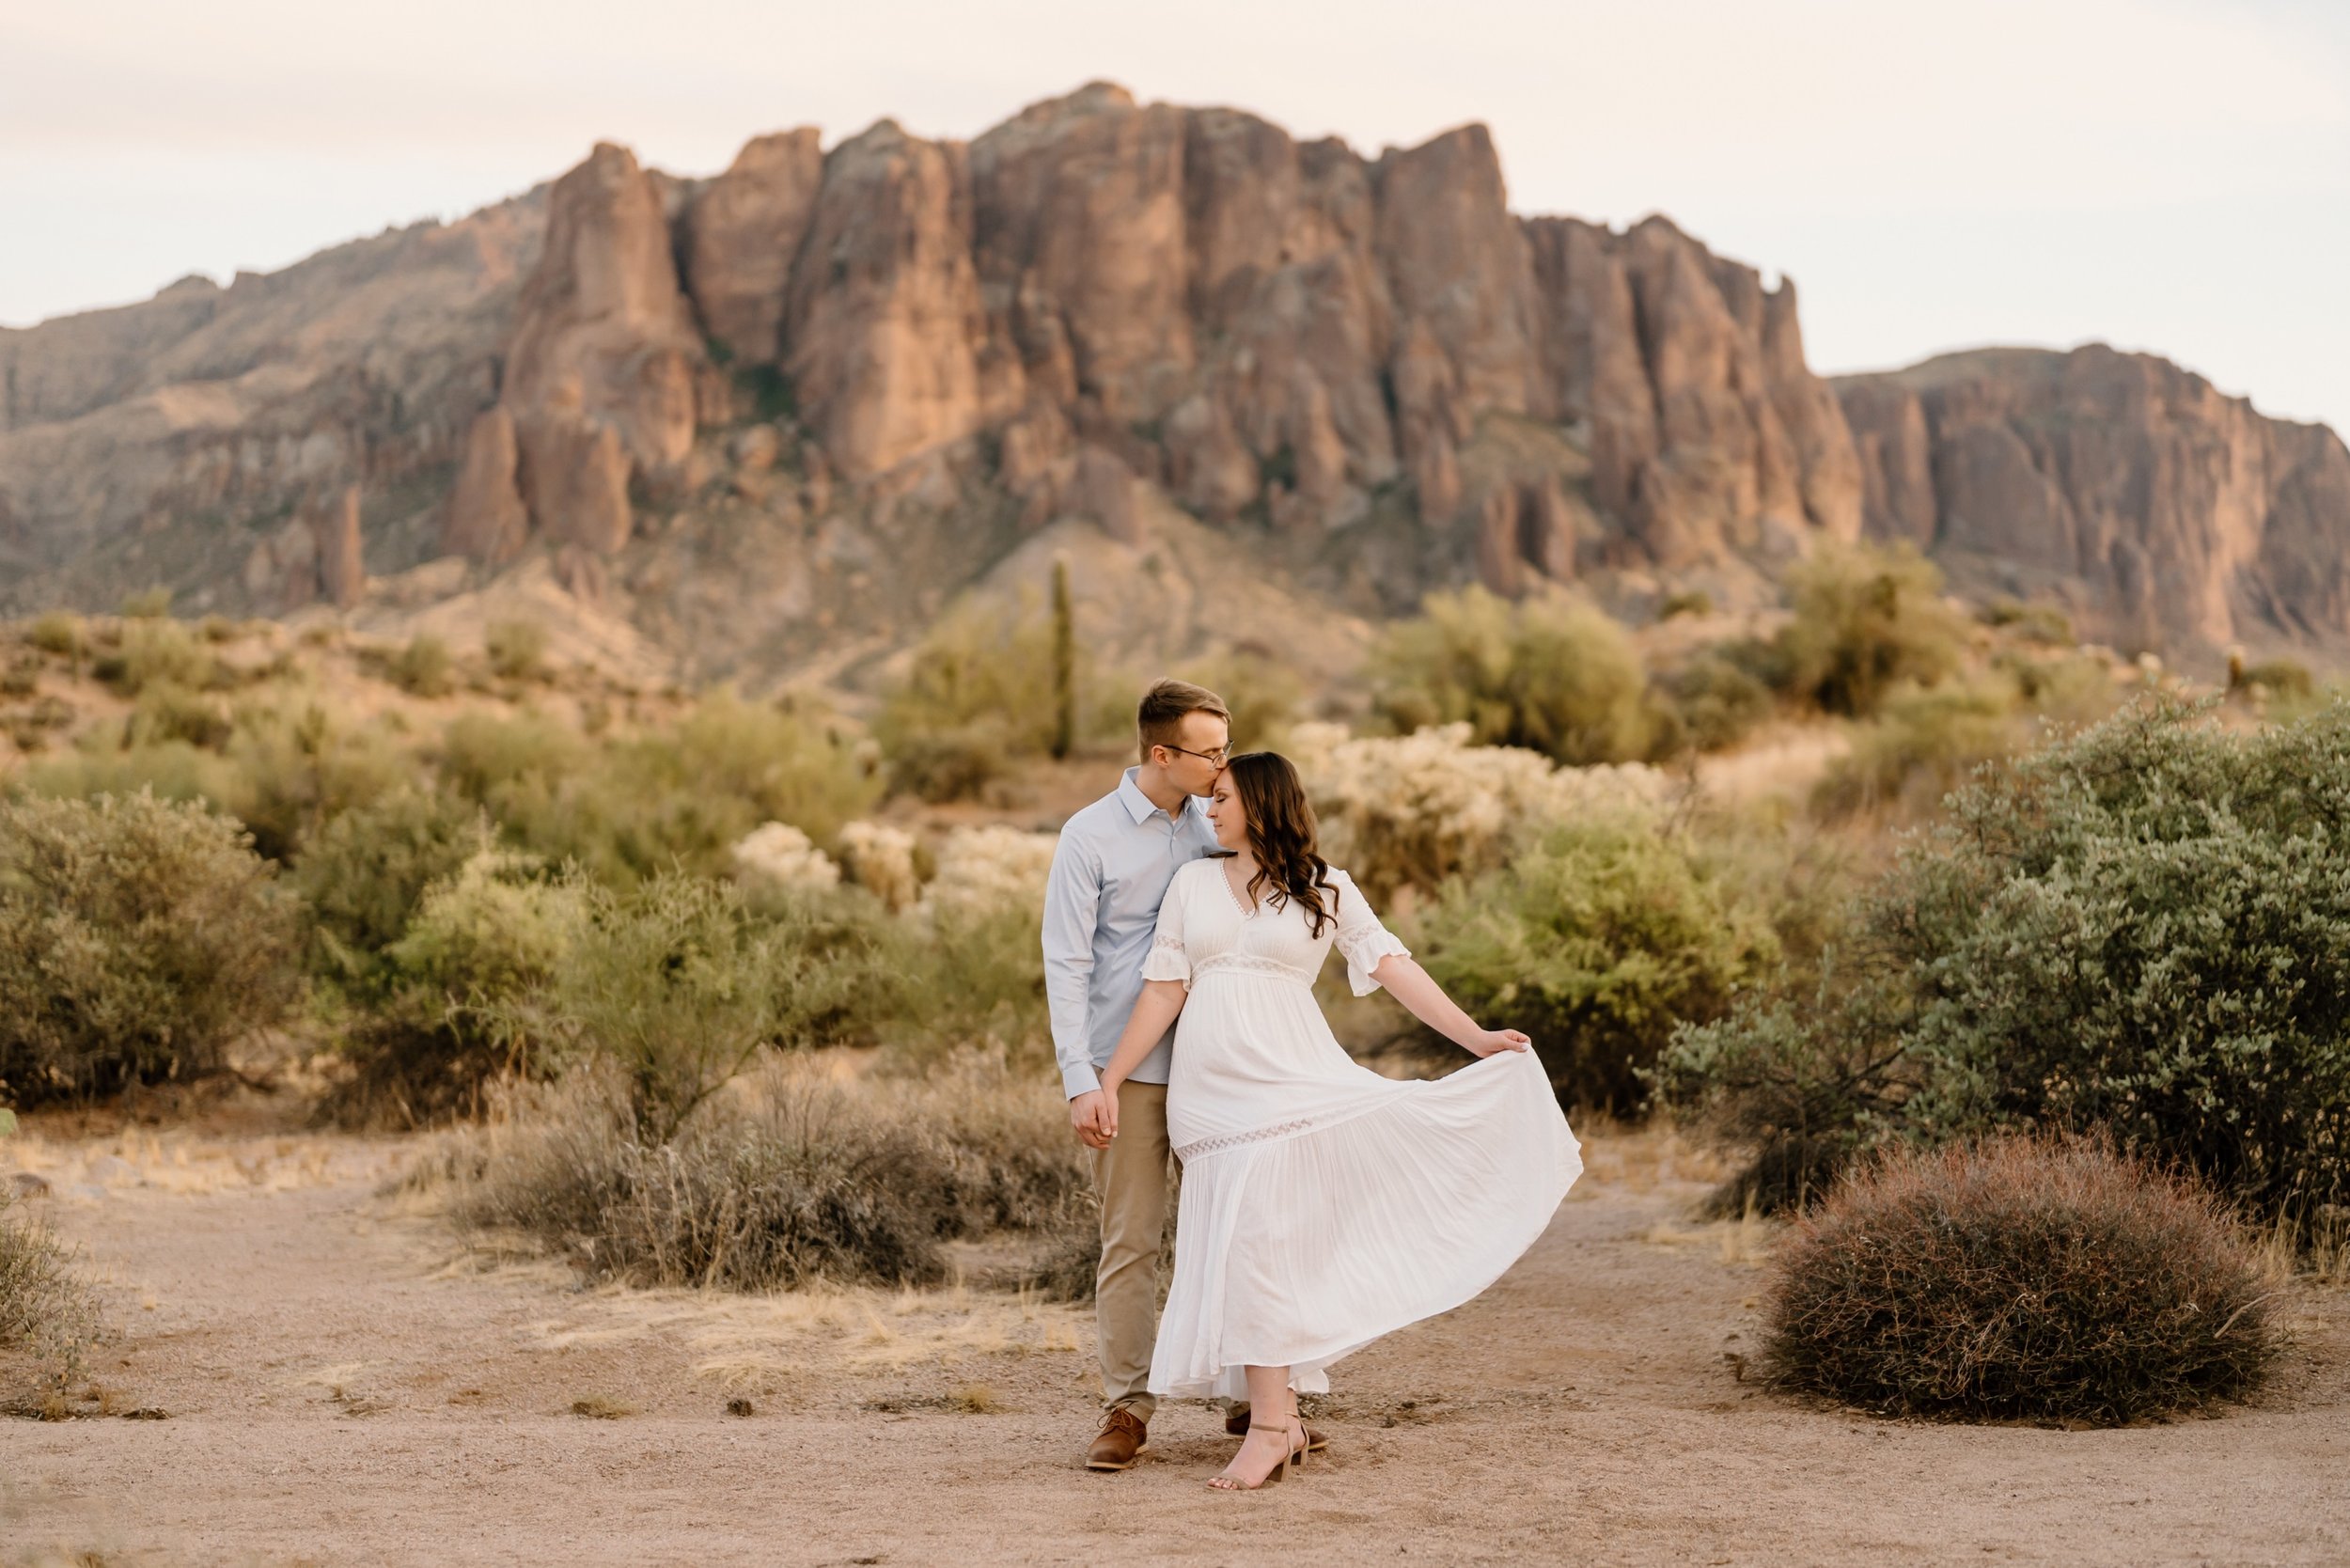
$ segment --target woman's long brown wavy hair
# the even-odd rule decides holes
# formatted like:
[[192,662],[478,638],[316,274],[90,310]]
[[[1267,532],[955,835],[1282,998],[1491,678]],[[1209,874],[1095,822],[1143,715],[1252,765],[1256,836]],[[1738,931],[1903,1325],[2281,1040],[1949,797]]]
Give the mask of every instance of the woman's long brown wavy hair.
[[[1246,818],[1247,833],[1259,867],[1246,887],[1253,903],[1269,896],[1277,902],[1293,902],[1307,912],[1309,932],[1316,939],[1335,917],[1336,886],[1329,880],[1327,864],[1319,854],[1317,823],[1297,771],[1286,757],[1268,751],[1235,755],[1227,761],[1225,776],[1233,788]],[[1329,907],[1325,907],[1324,889],[1330,893]]]

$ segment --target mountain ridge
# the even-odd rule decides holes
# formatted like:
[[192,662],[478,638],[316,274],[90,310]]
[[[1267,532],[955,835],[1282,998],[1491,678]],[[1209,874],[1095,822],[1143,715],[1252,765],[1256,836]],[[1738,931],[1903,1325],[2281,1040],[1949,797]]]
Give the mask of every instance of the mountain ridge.
[[[454,221],[396,227],[225,287],[186,279],[140,303],[0,333],[0,604],[102,604],[161,582],[187,607],[289,615],[320,604],[383,623],[531,569],[672,650],[695,677],[779,678],[843,641],[899,642],[1048,529],[1092,526],[1139,569],[1176,512],[1220,533],[1229,556],[1310,606],[1356,619],[1407,610],[1423,589],[1475,579],[1507,595],[1570,584],[1636,619],[1683,584],[1727,603],[1760,602],[1778,565],[1826,540],[1904,539],[1950,557],[1961,585],[2060,597],[2088,629],[2151,645],[2284,638],[2324,645],[2350,634],[2337,543],[2350,527],[2350,480],[2336,504],[2332,432],[2288,440],[2251,412],[2145,370],[1952,376],[1971,393],[1901,382],[1910,371],[1821,379],[1805,363],[1794,286],[1710,252],[1660,215],[1623,228],[1511,212],[1492,137],[1476,123],[1368,159],[1334,137],[1304,142],[1244,111],[1151,103],[1102,82],[1029,107],[969,142],[924,140],[888,119],[826,148],[809,128],[753,137],[726,171],[682,180],[604,143],[560,179]],[[1982,496],[2069,522],[2065,554],[1982,523]],[[2054,442],[2052,420],[2092,409],[2110,440]],[[2147,585],[2189,571],[2220,585],[2197,592]],[[2145,490],[2138,522],[2106,492]]]

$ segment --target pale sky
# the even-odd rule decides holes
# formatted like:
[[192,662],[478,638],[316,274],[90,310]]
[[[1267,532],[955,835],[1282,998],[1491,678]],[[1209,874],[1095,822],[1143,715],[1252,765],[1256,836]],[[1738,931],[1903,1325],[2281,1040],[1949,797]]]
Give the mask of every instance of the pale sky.
[[1493,126],[1515,209],[1623,224],[1660,211],[1722,253],[1797,279],[1811,363],[1824,371],[1883,368],[1987,341],[2069,346],[2094,338],[2167,354],[2275,415],[2350,424],[2350,5],[2338,0],[1975,0],[1933,6],[1870,0],[1408,0],[1139,3],[644,0],[0,0],[0,321],[11,324],[144,297],[180,275],[274,269],[339,241],[426,216],[452,217],[559,174],[605,138],[677,173],[714,173],[751,134],[800,124],[821,125],[828,144],[888,115],[922,134],[972,136],[1029,102],[1106,77],[1148,99],[1246,107],[1304,136],[1339,133],[1367,154],[1475,118]]

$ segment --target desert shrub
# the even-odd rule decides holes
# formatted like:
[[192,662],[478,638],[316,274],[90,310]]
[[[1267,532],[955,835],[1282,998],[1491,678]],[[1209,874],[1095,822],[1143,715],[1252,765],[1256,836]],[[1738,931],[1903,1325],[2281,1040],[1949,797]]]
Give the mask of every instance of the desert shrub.
[[519,681],[543,678],[548,636],[544,627],[536,621],[506,620],[491,624],[484,633],[484,651],[493,672],[502,678]]
[[93,732],[84,735],[71,750],[30,761],[18,777],[25,793],[48,798],[87,799],[102,795],[130,795],[146,792],[167,801],[221,804],[238,799],[242,784],[235,766],[219,754],[176,740],[125,747],[113,739]]
[[[23,773],[24,787],[32,793],[67,799],[150,792],[162,799],[205,802],[243,823],[265,858],[290,860],[310,836],[334,817],[413,779],[415,763],[382,728],[344,721],[314,699],[240,701],[230,712],[225,738],[211,730],[218,713],[164,695],[187,689],[159,683],[141,693],[142,713],[170,713],[149,727],[136,713],[124,742],[92,731],[66,755],[41,759]],[[218,744],[216,749],[191,743],[191,733]],[[149,701],[175,706],[149,710]]]
[[2266,1282],[2227,1213],[2204,1192],[2088,1142],[2052,1143],[2011,1137],[1935,1152],[1891,1151],[1851,1177],[1776,1249],[1767,1313],[1767,1354],[1778,1376],[1794,1387],[1882,1413],[2113,1424],[2195,1408],[2257,1388],[2278,1349]]
[[124,743],[127,749],[179,741],[202,749],[220,750],[235,728],[226,703],[217,697],[197,693],[170,681],[158,681],[146,685],[139,694],[126,726]]
[[197,808],[140,795],[83,800],[27,799],[0,804],[0,1093],[19,1101],[110,1091],[133,1083],[185,1076],[216,1066],[231,1041],[279,1020],[296,994],[297,906],[236,824]]
[[2076,642],[2071,617],[2058,605],[2042,603],[2028,604],[2012,599],[1996,599],[1977,612],[1983,624],[2009,629],[2025,639],[2052,647],[2071,647]]
[[953,902],[927,906],[892,933],[891,984],[880,1033],[900,1058],[928,1063],[972,1045],[995,1049],[1022,1067],[1042,1067],[1052,1056],[1042,969],[1035,957],[1040,940],[1041,900],[1033,905]]
[[153,620],[168,617],[173,594],[168,588],[156,587],[126,595],[119,604],[123,619]]
[[649,1144],[666,1142],[701,1103],[746,1066],[760,1047],[826,1044],[863,1028],[877,948],[870,926],[828,900],[789,901],[755,913],[733,885],[679,872],[665,872],[622,890],[572,874],[564,883],[580,910],[564,961],[540,987],[507,996],[487,1010],[504,1036],[542,1041],[559,1058],[609,1060],[620,1073],[635,1136]]
[[1383,903],[1406,886],[1429,892],[1453,876],[1477,874],[1497,866],[1522,833],[1581,812],[1659,798],[1667,786],[1663,776],[1643,765],[1556,768],[1536,752],[1515,747],[1472,745],[1466,724],[1399,737],[1350,738],[1342,726],[1301,723],[1291,733],[1289,753],[1300,771],[1319,821],[1325,856],[1348,870],[1373,903]]
[[1369,675],[1378,713],[1399,733],[1465,722],[1479,744],[1527,747],[1571,765],[1626,760],[1646,756],[1653,735],[1640,661],[1624,629],[1597,609],[1559,594],[1512,604],[1474,586],[1457,592],[1430,594],[1418,618],[1392,625],[1373,651]]
[[[581,902],[575,883],[548,880],[536,861],[478,842],[454,871],[431,883],[395,939],[372,955],[355,951],[353,1003],[337,1044],[352,1072],[332,1094],[327,1114],[347,1123],[392,1122],[412,1126],[478,1109],[486,1084],[502,1075],[544,1076],[558,1063],[558,1043],[512,1010],[549,984],[572,950],[581,920]],[[391,851],[381,857],[377,896],[340,915],[355,944],[380,936],[410,877],[466,842],[462,829],[445,841],[446,823],[425,819],[393,826]]]
[[1087,1179],[1049,1089],[967,1068],[934,1083],[850,1084],[807,1063],[777,1063],[742,1082],[739,1092],[712,1102],[668,1142],[647,1141],[635,1133],[631,1090],[612,1073],[585,1072],[525,1102],[523,1113],[477,1136],[461,1169],[457,1212],[467,1223],[520,1231],[564,1253],[590,1278],[762,1291],[825,1282],[937,1283],[947,1273],[941,1242],[993,1227],[1025,1227],[1063,1212]]
[[6,1187],[0,1185],[0,1352],[31,1356],[50,1391],[60,1390],[79,1371],[100,1324],[95,1293],[74,1268],[71,1254],[46,1225],[26,1213]]
[[1739,983],[1775,958],[1773,934],[1758,914],[1733,902],[1687,838],[1649,812],[1584,816],[1551,827],[1494,872],[1447,884],[1439,899],[1413,922],[1415,952],[1423,965],[1467,1011],[1488,1026],[1528,1032],[1563,1104],[1625,1114],[1639,1109],[1648,1096],[1644,1077],[1680,1021],[1717,1017]]
[[191,690],[217,689],[233,679],[206,645],[177,621],[159,619],[128,619],[121,624],[118,647],[92,661],[92,673],[125,697],[135,697],[153,683],[167,682]]
[[2230,685],[2232,689],[2255,690],[2287,703],[2305,702],[2315,694],[2316,684],[2312,673],[2306,665],[2292,659],[2279,658],[2239,668],[2232,664]]
[[1661,756],[1684,750],[1712,751],[1732,745],[1770,717],[1775,704],[1771,689],[1735,647],[1708,647],[1677,666],[1654,676],[1650,698],[1656,729],[1652,749]]
[[1998,682],[1952,682],[1923,689],[1906,687],[1878,700],[1872,716],[1853,727],[1849,750],[1834,760],[1813,793],[1813,807],[1830,818],[1886,808],[1922,815],[1983,762],[2011,754],[2028,740],[2029,730],[2018,716],[2013,689]]
[[893,913],[902,913],[921,897],[920,849],[912,833],[887,824],[860,820],[844,825],[838,836],[841,868],[852,883],[866,889]]
[[413,695],[426,698],[447,696],[455,687],[453,659],[446,642],[431,635],[416,635],[389,660],[385,672],[394,684]]
[[[1014,607],[969,604],[943,618],[914,651],[904,670],[885,688],[873,733],[887,760],[891,789],[940,802],[978,794],[1012,759],[1051,755],[1062,738],[1063,715],[1050,697],[1059,689],[1052,621],[1025,596]],[[1067,650],[1073,716],[1073,745],[1119,733],[1131,723],[1131,712],[1100,682],[1082,642]]]
[[1824,545],[1789,571],[1783,583],[1794,615],[1775,640],[1773,651],[1782,689],[1830,713],[1866,716],[1901,684],[1933,685],[1956,670],[1968,635],[1965,619],[1940,599],[1941,578],[1937,568],[1913,553]]
[[86,643],[82,622],[78,617],[62,611],[52,611],[39,616],[27,627],[26,639],[34,647],[45,652],[59,656],[77,656],[84,651]]
[[407,785],[340,815],[322,826],[294,864],[290,879],[309,909],[312,972],[360,997],[379,996],[392,975],[384,955],[407,932],[431,886],[456,875],[469,861],[492,848],[493,833],[478,808],[445,792]]
[[764,890],[787,892],[835,887],[840,883],[840,868],[796,827],[780,822],[769,822],[730,846],[729,855],[737,880],[749,886]]
[[[1854,1149],[1889,1140],[1940,1141],[2008,1127],[2108,1131],[2123,1150],[2191,1170],[2257,1215],[2307,1218],[2350,1199],[2350,706],[2294,725],[2235,734],[2197,720],[2199,710],[2167,698],[2141,703],[2086,731],[1994,770],[1952,797],[1950,822],[1915,845],[1855,907],[1837,994],[1798,1006],[1785,995],[1759,994],[1720,1022],[1684,1031],[1665,1063],[1679,1098],[1737,1121],[1764,1148],[1778,1135],[1770,1101],[1834,1108],[1813,1136]],[[1817,1084],[1823,1063],[1842,1088]]]
[[230,796],[217,803],[245,824],[262,855],[280,860],[294,859],[310,837],[339,815],[414,781],[415,760],[382,727],[337,713],[311,697],[296,694],[281,699],[258,699],[238,704],[224,751],[234,769]]
[[676,724],[658,730],[593,743],[554,720],[527,714],[507,719],[469,715],[451,724],[443,743],[443,776],[458,792],[484,805],[518,844],[555,861],[575,860],[605,881],[628,882],[674,867],[714,877],[731,870],[731,848],[766,821],[782,821],[822,842],[871,806],[879,788],[848,739],[818,713],[773,704],[753,704],[722,690],[704,698]]
[[1180,676],[1218,694],[1230,714],[1230,743],[1235,752],[1276,748],[1281,745],[1304,700],[1304,690],[1291,666],[1253,646],[1243,646],[1179,671]]

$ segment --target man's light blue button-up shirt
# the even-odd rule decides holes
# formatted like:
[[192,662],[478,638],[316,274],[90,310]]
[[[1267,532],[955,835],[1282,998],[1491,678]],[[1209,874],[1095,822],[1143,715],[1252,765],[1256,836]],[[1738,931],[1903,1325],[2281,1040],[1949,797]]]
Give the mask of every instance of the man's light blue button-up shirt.
[[[1173,817],[1154,806],[1136,783],[1137,770],[1130,767],[1115,791],[1072,816],[1061,829],[1047,885],[1042,923],[1042,946],[1051,1027],[1066,1094],[1071,1098],[1096,1089],[1142,988],[1141,970],[1152,940],[1163,898],[1177,869],[1216,848],[1204,797],[1190,797]],[[1169,1042],[1164,1038],[1132,1075],[1133,1081],[1164,1084],[1169,1076]]]

